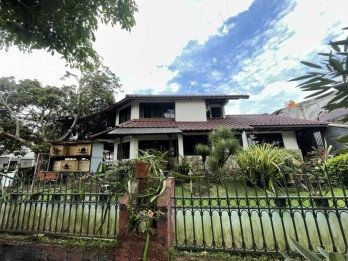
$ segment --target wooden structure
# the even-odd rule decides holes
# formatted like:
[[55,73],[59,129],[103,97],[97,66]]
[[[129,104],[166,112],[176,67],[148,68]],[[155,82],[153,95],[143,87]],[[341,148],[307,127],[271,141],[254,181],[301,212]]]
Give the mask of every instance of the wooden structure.
[[[67,141],[65,142],[59,142],[51,144],[50,153],[48,154],[39,154],[35,174],[37,176],[42,180],[47,179],[60,179],[65,173],[84,172],[92,172],[96,170],[96,166],[103,160],[103,144],[99,143],[93,143],[89,141]],[[93,156],[91,155],[93,150]]]

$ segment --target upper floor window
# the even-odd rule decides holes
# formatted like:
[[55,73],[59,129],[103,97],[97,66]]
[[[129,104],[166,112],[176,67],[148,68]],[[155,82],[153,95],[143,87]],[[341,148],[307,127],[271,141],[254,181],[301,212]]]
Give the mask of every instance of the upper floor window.
[[218,106],[213,106],[215,107],[210,107],[207,111],[207,118],[221,118],[223,117],[222,108]]
[[140,103],[140,118],[174,118],[175,110],[175,104],[173,103]]
[[221,118],[222,116],[222,112],[221,107],[211,107],[211,117],[214,118]]
[[129,121],[131,118],[131,106],[129,106],[119,111],[119,124],[123,123],[124,122]]

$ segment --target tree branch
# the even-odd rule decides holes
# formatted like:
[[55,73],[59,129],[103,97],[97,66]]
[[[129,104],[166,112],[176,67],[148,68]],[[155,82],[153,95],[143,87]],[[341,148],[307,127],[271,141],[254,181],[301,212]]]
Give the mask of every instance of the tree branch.
[[1,103],[10,114],[15,122],[15,133],[14,137],[20,138],[20,126],[18,118],[16,113],[11,109],[9,105],[6,101],[3,96],[4,95],[0,93],[0,105]]
[[3,128],[0,127],[0,134],[2,134],[7,137],[11,139],[15,140],[29,148],[33,150],[35,146],[30,142],[18,136],[16,136],[14,135],[4,131]]

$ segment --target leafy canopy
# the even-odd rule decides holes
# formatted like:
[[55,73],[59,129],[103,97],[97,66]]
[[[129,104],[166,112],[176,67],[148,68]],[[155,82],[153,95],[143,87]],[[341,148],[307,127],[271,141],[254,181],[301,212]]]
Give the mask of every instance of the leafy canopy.
[[[324,58],[320,65],[309,62],[301,61],[301,63],[315,70],[308,73],[302,76],[295,78],[289,81],[302,81],[302,83],[298,85],[302,90],[314,92],[305,98],[314,97],[323,97],[335,93],[335,97],[329,101],[327,105],[323,108],[330,110],[341,108],[348,108],[348,37],[344,40],[330,42],[329,45],[332,50],[327,53],[320,53],[318,54]],[[343,28],[343,30],[347,30],[348,28]],[[345,120],[348,120],[347,116]]]
[[45,49],[53,55],[57,51],[70,65],[76,67],[80,65],[84,68],[91,68],[93,64],[99,63],[99,57],[96,51],[93,49],[92,44],[96,39],[94,33],[98,27],[98,22],[114,26],[118,24],[125,30],[130,31],[135,24],[134,13],[138,11],[134,0],[97,0],[89,1],[75,0],[71,1],[63,0],[20,0],[16,1],[8,0],[0,1],[0,48],[7,48],[13,45],[18,46],[20,50],[29,51],[33,49]]
[[[103,69],[91,72],[85,72],[79,77],[70,73],[66,75],[76,77],[78,85],[66,86],[60,88],[52,86],[43,86],[36,80],[22,80],[17,83],[13,77],[0,78],[0,149],[4,152],[19,150],[23,144],[35,151],[43,151],[47,148],[47,144],[52,141],[65,139],[77,131],[83,133],[83,137],[95,132],[92,128],[103,128],[103,130],[109,127],[107,119],[101,115],[86,117],[87,115],[96,114],[114,103],[114,93],[120,90],[119,79],[107,68],[101,68]],[[81,117],[86,118],[85,124],[81,124]],[[89,124],[92,120],[95,124]]]

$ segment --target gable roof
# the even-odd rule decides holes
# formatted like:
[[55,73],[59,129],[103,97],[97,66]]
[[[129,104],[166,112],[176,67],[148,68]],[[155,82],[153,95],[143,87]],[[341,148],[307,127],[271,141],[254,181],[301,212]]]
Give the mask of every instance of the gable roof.
[[110,130],[109,130],[90,136],[94,138],[103,134],[110,135],[153,134],[158,134],[181,133],[187,131],[210,131],[223,126],[239,131],[263,131],[267,130],[270,131],[291,130],[309,128],[320,128],[329,126],[326,122],[323,122],[293,118],[271,114],[251,114],[249,115],[227,115],[226,118],[220,118],[208,119],[207,121],[185,122],[179,122],[174,119],[163,118],[149,119],[135,119],[123,123]]
[[231,120],[242,122],[254,128],[265,127],[280,128],[289,127],[293,128],[316,127],[323,127],[328,126],[328,123],[324,122],[311,120],[307,120],[283,116],[272,114],[246,114],[244,115],[227,115],[226,117]]

